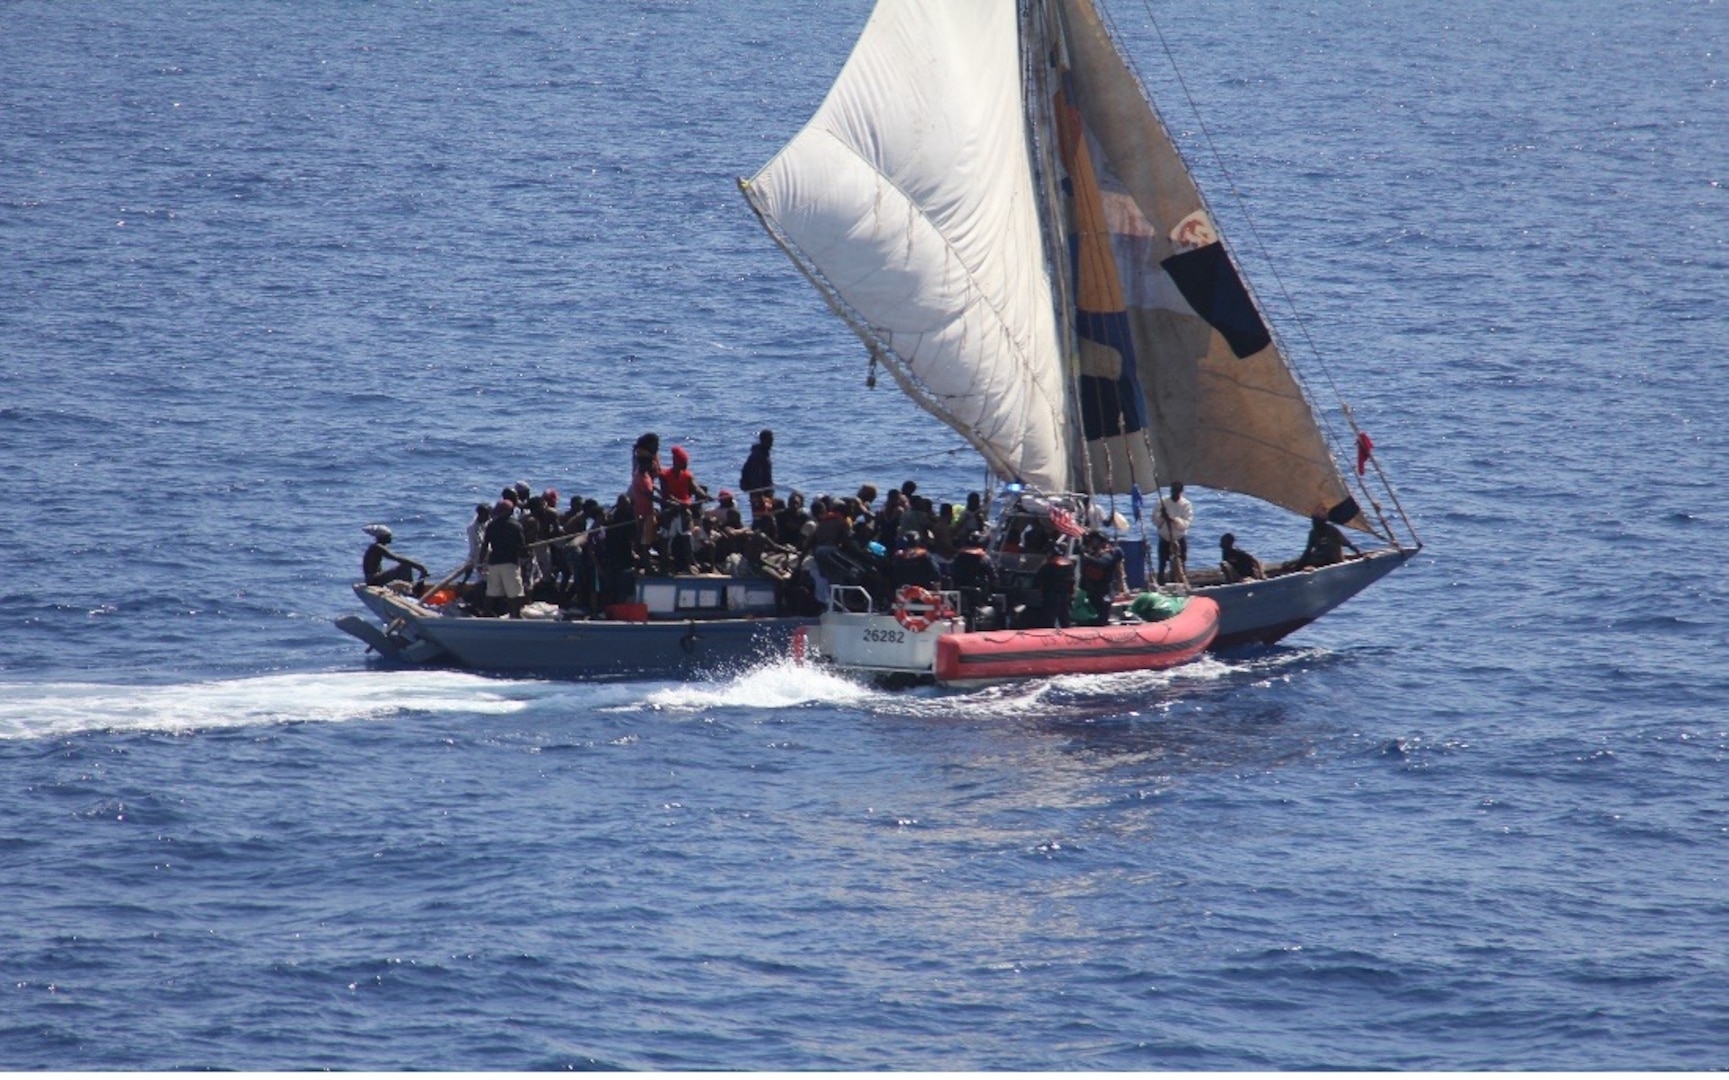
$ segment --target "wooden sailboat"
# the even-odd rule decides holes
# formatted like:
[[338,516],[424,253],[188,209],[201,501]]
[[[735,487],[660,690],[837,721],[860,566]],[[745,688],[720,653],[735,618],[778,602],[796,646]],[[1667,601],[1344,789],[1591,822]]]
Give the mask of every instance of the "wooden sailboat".
[[740,188],[768,231],[910,398],[966,438],[1002,482],[1049,496],[1075,492],[1086,500],[1157,493],[1173,483],[1247,495],[1306,519],[1316,515],[1364,535],[1364,554],[1337,564],[1232,584],[1214,572],[1190,575],[1191,591],[1214,598],[1221,612],[1214,648],[1278,640],[1347,600],[1410,558],[1421,546],[1376,461],[1362,460],[1354,478],[1343,469],[1287,356],[1220,236],[1212,214],[1152,103],[1090,0],[880,0],[832,89],[807,126]]

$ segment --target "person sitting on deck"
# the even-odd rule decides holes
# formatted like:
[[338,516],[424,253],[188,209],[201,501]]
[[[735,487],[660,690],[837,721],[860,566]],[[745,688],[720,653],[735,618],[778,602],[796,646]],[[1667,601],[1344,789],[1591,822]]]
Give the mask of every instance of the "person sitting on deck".
[[785,507],[777,515],[777,529],[778,541],[783,544],[796,546],[802,540],[804,526],[813,519],[806,508],[804,495],[795,489],[788,495]]
[[790,579],[797,564],[798,550],[794,547],[777,542],[770,534],[765,523],[763,528],[740,531],[735,540],[736,553],[739,558],[729,571],[735,577],[761,576],[784,584]]
[[727,489],[721,489],[717,496],[717,505],[703,514],[703,526],[712,533],[728,529],[743,529],[742,517],[735,503],[733,493]]
[[[397,555],[389,549],[388,545],[394,537],[392,531],[385,525],[368,525],[364,530],[375,539],[364,552],[362,563],[364,581],[370,586],[388,586],[394,582],[413,583],[417,572],[423,584],[428,572],[425,566],[414,560]],[[396,564],[388,569],[382,568],[385,559],[391,560]]]
[[1235,546],[1235,536],[1228,532],[1220,537],[1221,554],[1220,568],[1229,584],[1247,580],[1264,580],[1266,576],[1261,562],[1251,554]]
[[1324,513],[1316,512],[1311,517],[1311,527],[1305,548],[1296,565],[1298,569],[1313,569],[1337,564],[1346,561],[1342,550],[1348,546],[1355,555],[1361,556],[1362,552],[1356,545],[1346,538],[1340,529],[1328,521]]

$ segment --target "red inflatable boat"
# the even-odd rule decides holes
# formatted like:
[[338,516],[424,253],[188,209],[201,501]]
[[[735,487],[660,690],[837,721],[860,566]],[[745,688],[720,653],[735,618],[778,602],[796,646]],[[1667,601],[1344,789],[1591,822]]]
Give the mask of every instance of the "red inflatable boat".
[[1219,609],[1213,599],[1191,596],[1181,612],[1165,621],[1104,626],[953,633],[945,634],[937,640],[933,673],[937,682],[951,686],[1072,674],[1097,674],[1163,669],[1195,659],[1213,640],[1218,631]]

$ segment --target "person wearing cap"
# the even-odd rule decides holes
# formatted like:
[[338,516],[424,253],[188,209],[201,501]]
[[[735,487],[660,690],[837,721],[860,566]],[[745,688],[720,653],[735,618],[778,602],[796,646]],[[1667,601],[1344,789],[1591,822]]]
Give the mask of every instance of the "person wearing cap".
[[695,542],[693,537],[694,513],[697,503],[708,500],[708,493],[690,471],[690,455],[684,447],[675,445],[671,450],[672,465],[659,475],[661,502],[664,509],[663,532],[667,557],[676,571],[688,573],[694,568]]
[[890,561],[890,583],[896,589],[913,586],[934,590],[942,588],[941,569],[935,558],[925,546],[921,534],[909,530],[900,537],[900,542]]
[[705,529],[711,532],[717,532],[729,529],[742,529],[742,518],[736,505],[733,492],[728,489],[721,489],[717,495],[717,506],[705,512],[703,519]]
[[[393,539],[393,532],[385,525],[369,525],[363,530],[373,537],[373,542],[366,550],[363,556],[363,577],[368,586],[387,586],[397,581],[413,584],[416,573],[423,581],[428,572],[425,566],[414,560],[397,555],[389,549],[388,545]],[[387,558],[396,564],[387,570],[382,565]]]

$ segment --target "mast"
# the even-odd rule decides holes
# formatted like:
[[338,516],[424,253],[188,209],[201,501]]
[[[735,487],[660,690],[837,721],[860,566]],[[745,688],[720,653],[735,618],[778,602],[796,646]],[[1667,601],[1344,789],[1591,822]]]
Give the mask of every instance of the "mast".
[[1083,429],[1078,388],[1080,364],[1069,256],[1069,238],[1061,191],[1062,174],[1056,135],[1057,125],[1053,108],[1062,69],[1068,66],[1056,11],[1047,0],[1026,0],[1021,21],[1021,56],[1024,67],[1027,138],[1040,205],[1040,217],[1057,328],[1058,356],[1054,358],[1071,390],[1069,397],[1069,477],[1062,489],[1093,495],[1090,451],[1080,434]]

